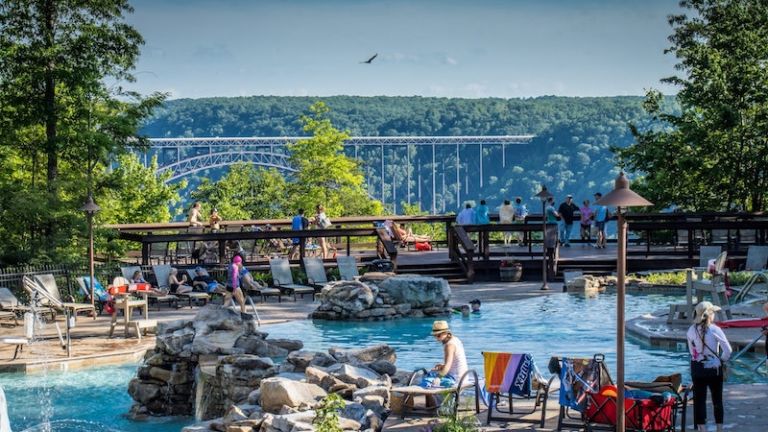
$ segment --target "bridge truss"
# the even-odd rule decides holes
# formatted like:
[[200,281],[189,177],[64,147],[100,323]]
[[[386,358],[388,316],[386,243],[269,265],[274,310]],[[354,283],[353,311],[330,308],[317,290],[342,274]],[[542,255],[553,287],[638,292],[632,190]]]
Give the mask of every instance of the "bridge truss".
[[[392,155],[396,148],[405,148],[405,179],[404,184],[406,199],[409,205],[413,195],[411,189],[412,183],[418,185],[417,199],[421,201],[422,174],[420,170],[424,165],[430,167],[429,179],[431,183],[431,212],[437,214],[437,166],[442,166],[442,197],[446,190],[446,171],[449,167],[445,158],[447,147],[453,146],[451,162],[455,171],[454,201],[461,202],[462,185],[465,195],[469,193],[469,175],[479,178],[479,187],[483,187],[485,180],[484,167],[485,149],[496,148],[502,167],[507,168],[507,146],[527,144],[533,139],[534,135],[507,135],[502,136],[406,136],[352,137],[345,141],[344,146],[347,154],[370,165],[375,151],[378,164],[379,181],[377,187],[369,182],[369,193],[375,196],[374,189],[379,189],[377,198],[385,202],[388,187],[391,204],[397,212],[397,191],[400,186],[393,178],[391,184],[386,183],[387,157],[387,149]],[[246,162],[261,166],[275,168],[286,174],[296,171],[289,164],[287,145],[307,137],[212,137],[208,138],[150,138],[151,149],[142,155],[147,166],[150,156],[158,156],[158,173],[171,172],[170,182],[206,169],[226,166],[238,162]],[[463,165],[461,152],[478,151],[479,167],[464,167],[464,178],[462,183],[461,171]],[[414,165],[411,159],[413,152],[421,155]],[[438,152],[443,156],[438,160]]]

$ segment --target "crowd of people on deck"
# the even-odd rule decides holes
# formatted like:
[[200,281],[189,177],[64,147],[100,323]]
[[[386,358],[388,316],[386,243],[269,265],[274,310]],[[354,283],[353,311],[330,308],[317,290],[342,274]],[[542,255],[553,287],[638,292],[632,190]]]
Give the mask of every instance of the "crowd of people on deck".
[[[567,194],[565,200],[556,207],[555,196],[550,196],[545,203],[544,216],[548,224],[558,224],[557,243],[564,247],[571,247],[572,232],[576,221],[579,221],[579,235],[582,241],[596,248],[605,248],[607,238],[605,228],[607,222],[612,215],[606,206],[591,203],[588,199],[583,200],[581,208],[574,202],[572,194]],[[473,207],[471,203],[467,203],[457,216],[455,221],[459,225],[477,225],[490,224],[490,217],[489,208],[485,200],[480,200],[479,206]],[[523,223],[528,215],[528,210],[521,197],[516,197],[514,204],[509,200],[505,200],[498,208],[499,224]],[[504,244],[509,245],[515,240],[520,246],[524,245],[523,239],[519,232],[506,232],[504,236]],[[596,202],[603,196],[598,191],[593,195]],[[591,244],[594,236],[596,242]]]

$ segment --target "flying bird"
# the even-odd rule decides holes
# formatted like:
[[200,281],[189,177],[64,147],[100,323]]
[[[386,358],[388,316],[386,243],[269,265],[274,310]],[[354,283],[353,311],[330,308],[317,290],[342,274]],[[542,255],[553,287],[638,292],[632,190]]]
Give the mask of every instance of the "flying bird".
[[373,61],[378,55],[378,52],[368,59],[368,60],[360,62],[360,63],[371,64]]

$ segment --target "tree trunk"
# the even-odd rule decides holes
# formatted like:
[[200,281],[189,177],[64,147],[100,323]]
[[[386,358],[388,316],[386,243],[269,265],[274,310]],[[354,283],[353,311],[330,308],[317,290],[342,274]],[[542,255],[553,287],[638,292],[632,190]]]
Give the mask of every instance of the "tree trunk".
[[[54,59],[50,58],[47,62],[44,73],[44,93],[45,127],[46,138],[45,149],[47,160],[47,188],[49,209],[54,210],[57,206],[58,190],[56,184],[58,176],[58,157],[56,100],[55,79],[54,75],[55,65]],[[46,0],[43,6],[43,40],[46,48],[52,51],[55,41],[54,33],[55,11],[54,0]],[[54,226],[55,228],[53,217],[45,225],[45,235],[48,245],[52,246]]]

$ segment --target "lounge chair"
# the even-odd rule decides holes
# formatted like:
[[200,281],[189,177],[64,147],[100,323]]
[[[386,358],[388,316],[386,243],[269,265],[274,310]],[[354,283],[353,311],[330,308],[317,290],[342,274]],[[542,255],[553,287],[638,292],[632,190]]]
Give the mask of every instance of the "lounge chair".
[[[169,307],[171,307],[178,304],[179,297],[169,293],[167,288],[163,290],[156,286],[157,290],[152,290],[147,292],[147,298],[150,304],[155,303],[160,304],[167,301]],[[125,267],[121,267],[121,272],[126,284],[131,284],[133,279],[133,274],[137,271],[142,274],[142,278],[146,279],[140,266],[129,266]],[[112,285],[115,285],[114,281]]]
[[0,311],[0,321],[12,321],[14,325],[18,325],[18,318],[16,314],[12,312],[8,311]]
[[758,272],[766,270],[766,265],[768,262],[768,246],[757,246],[753,245],[749,246],[745,265],[744,270]]
[[557,430],[577,428],[579,429],[583,427],[582,415],[586,407],[586,391],[599,391],[602,386],[613,384],[605,363],[603,354],[597,354],[590,358],[551,357],[548,370],[560,379],[559,401],[560,405]]
[[327,278],[324,266],[322,259],[315,257],[303,257],[304,268],[308,279],[308,284],[317,290],[321,290],[330,283]]
[[[32,311],[30,307],[22,304],[9,288],[0,287],[0,312],[8,312],[12,313],[17,317],[21,317],[24,313]],[[50,315],[53,321],[56,317],[56,312],[54,309],[47,307],[39,307],[37,312],[44,315]]]
[[[555,376],[554,375],[547,380],[538,370],[530,354],[516,354],[500,352],[483,352],[485,381],[485,388],[488,394],[488,413],[486,424],[494,420],[509,422],[539,423],[539,427],[544,427],[546,416],[546,407],[550,388]],[[533,407],[530,411],[515,412],[513,401],[517,399],[533,400]],[[540,408],[541,415],[539,420],[531,420],[522,417],[536,413]],[[507,406],[504,410],[499,405],[502,395],[506,398]],[[502,415],[494,417],[494,411]]]
[[88,303],[64,302],[61,297],[53,275],[51,274],[43,274],[30,277],[25,275],[22,279],[24,288],[32,298],[38,297],[41,305],[50,307],[65,312],[69,311],[76,317],[79,312],[86,312],[91,313],[94,320],[96,319],[96,310],[94,306]]
[[293,295],[295,302],[297,293],[303,297],[306,294],[311,294],[313,302],[315,298],[315,289],[309,286],[297,284],[294,283],[288,260],[281,258],[270,259],[270,269],[272,276],[274,286],[289,295]]
[[706,270],[708,266],[709,260],[717,258],[722,251],[722,246],[701,246],[699,252],[699,267]]
[[454,419],[458,419],[458,412],[460,405],[461,393],[466,390],[474,388],[475,394],[475,413],[479,414],[480,410],[479,403],[481,397],[478,376],[475,370],[470,369],[461,376],[458,381],[456,386],[452,387],[422,387],[417,384],[427,372],[426,369],[421,368],[413,372],[410,376],[407,386],[392,387],[390,391],[394,393],[398,393],[403,395],[402,401],[401,418],[405,418],[407,414],[427,415],[434,416],[438,407],[434,407],[426,406],[422,408],[414,406],[413,399],[417,396],[446,396],[452,398],[453,415]]
[[[169,292],[170,288],[168,281],[171,273],[172,266],[165,264],[161,265],[157,265],[151,266],[156,279],[158,289],[164,292]],[[206,303],[210,300],[210,296],[206,293],[191,291],[193,292],[181,293],[171,293],[178,298],[187,298],[190,309],[193,305],[193,300],[200,301]]]
[[351,256],[337,256],[336,260],[340,275],[341,280],[356,280],[359,276],[356,259]]
[[[105,305],[109,300],[109,295],[101,283],[95,278],[94,291],[95,296],[94,303],[96,305],[98,314],[101,314]],[[91,294],[90,281],[89,275],[75,278],[78,284],[81,292],[88,301],[90,301]]]
[[34,339],[34,320],[24,320],[24,335],[22,336],[4,338],[0,339],[0,343],[8,345],[14,345],[15,348],[14,353],[12,360],[17,359],[19,355],[23,352],[24,347],[29,347],[30,341]]

